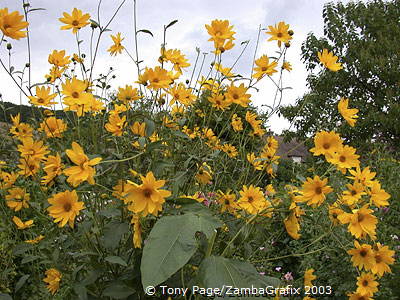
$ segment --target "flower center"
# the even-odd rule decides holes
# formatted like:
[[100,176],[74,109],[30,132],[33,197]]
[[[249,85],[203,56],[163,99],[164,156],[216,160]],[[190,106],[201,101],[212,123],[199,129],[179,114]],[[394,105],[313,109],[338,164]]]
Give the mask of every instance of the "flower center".
[[376,255],[375,257],[376,263],[381,263],[382,261],[382,259],[380,255]]
[[36,101],[39,103],[44,103],[44,99],[40,98]]
[[151,194],[152,196],[152,191],[150,189],[146,188],[147,189],[143,190],[143,194],[146,198],[150,198]]
[[71,211],[72,207],[71,203],[65,203],[63,206],[64,211],[67,212]]
[[253,202],[254,198],[251,196],[248,197],[248,202],[251,202],[249,203]]
[[278,38],[281,38],[283,35],[280,31],[277,35]]
[[76,27],[77,26],[79,25],[79,21],[78,20],[74,20],[72,23],[72,25]]
[[340,162],[345,162],[346,161],[346,157],[342,155],[342,156],[339,157]]
[[364,280],[362,283],[363,286],[368,286],[368,284],[369,284],[367,280]]
[[359,223],[363,221],[364,219],[364,215],[360,214],[358,214],[358,221]]
[[317,194],[321,194],[322,192],[322,188],[320,187],[316,187],[315,190],[316,195]]
[[79,93],[75,91],[76,92],[74,92],[71,94],[73,98],[79,98]]
[[328,143],[324,143],[323,146],[324,149],[329,149],[330,148],[330,144]]
[[224,201],[225,205],[229,205],[230,203],[228,199],[227,199]]
[[8,24],[4,24],[3,27],[5,30],[6,30],[12,26]]
[[353,190],[351,192],[352,197],[353,195],[354,197],[357,193],[357,191]]
[[363,249],[363,251],[362,249],[359,253],[361,257],[365,257],[367,255],[367,251]]
[[261,70],[263,72],[267,71],[267,67],[262,67]]
[[240,97],[236,94],[234,94],[233,97],[235,100],[239,98]]
[[153,81],[154,83],[158,83],[159,81],[158,77],[157,79],[156,77]]

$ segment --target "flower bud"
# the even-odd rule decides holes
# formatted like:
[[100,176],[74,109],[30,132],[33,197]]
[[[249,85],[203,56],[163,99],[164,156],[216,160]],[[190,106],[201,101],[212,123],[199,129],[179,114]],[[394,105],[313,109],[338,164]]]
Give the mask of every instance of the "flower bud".
[[293,30],[289,30],[288,33],[291,37],[292,36],[294,35],[294,31]]
[[286,42],[285,45],[286,48],[289,48],[291,46],[290,42]]
[[9,43],[7,45],[6,44],[7,50],[11,50],[12,49],[12,45]]

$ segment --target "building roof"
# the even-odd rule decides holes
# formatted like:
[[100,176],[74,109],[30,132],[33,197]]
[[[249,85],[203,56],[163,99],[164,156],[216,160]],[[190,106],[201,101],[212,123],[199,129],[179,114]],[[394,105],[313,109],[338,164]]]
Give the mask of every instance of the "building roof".
[[279,146],[277,151],[277,155],[278,155],[282,158],[296,157],[300,157],[303,159],[309,156],[309,152],[307,148],[305,147],[304,143],[299,141],[296,139],[292,139],[292,140],[288,142],[284,142],[284,138],[281,136],[274,136],[274,137],[278,142]]

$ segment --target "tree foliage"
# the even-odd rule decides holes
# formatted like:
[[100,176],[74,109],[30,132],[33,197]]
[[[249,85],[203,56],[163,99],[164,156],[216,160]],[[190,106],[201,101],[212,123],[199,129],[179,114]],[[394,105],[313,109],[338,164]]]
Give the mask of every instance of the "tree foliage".
[[[338,131],[344,138],[353,140],[360,146],[365,146],[376,141],[383,142],[393,149],[399,148],[400,142],[400,125],[397,120],[400,113],[400,63],[400,28],[399,24],[400,14],[400,1],[388,1],[376,0],[365,3],[360,2],[340,3],[327,3],[323,8],[324,28],[324,37],[318,38],[311,32],[302,46],[302,58],[309,73],[307,83],[309,90],[304,96],[298,99],[295,105],[288,106],[281,109],[283,116],[293,123],[299,137],[306,137],[321,129]],[[338,72],[334,72],[324,69],[318,69],[318,62],[317,52],[325,48],[334,52],[342,63],[344,68]],[[340,97],[350,98],[350,107],[359,109],[359,119],[354,128],[349,127],[337,111],[337,104]]]

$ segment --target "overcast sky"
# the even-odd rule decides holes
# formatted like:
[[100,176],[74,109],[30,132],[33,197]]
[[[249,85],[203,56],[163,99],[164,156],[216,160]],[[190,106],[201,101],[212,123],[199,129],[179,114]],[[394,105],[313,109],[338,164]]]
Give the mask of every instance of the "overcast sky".
[[[182,76],[189,79],[196,56],[196,47],[200,47],[202,52],[212,52],[212,43],[207,41],[209,37],[204,26],[215,19],[228,19],[234,26],[236,41],[236,46],[225,55],[222,65],[230,67],[242,49],[240,43],[246,40],[250,40],[248,48],[233,71],[249,77],[259,24],[264,28],[284,20],[294,32],[293,41],[287,55],[287,60],[293,64],[292,73],[284,72],[284,85],[294,88],[283,92],[283,104],[294,103],[297,97],[302,96],[306,90],[305,85],[306,72],[300,60],[301,45],[310,31],[321,37],[323,30],[322,13],[323,5],[328,1],[316,0],[250,0],[244,1],[234,0],[192,0],[188,1],[178,0],[137,0],[137,16],[138,29],[148,29],[154,34],[154,38],[146,34],[139,35],[139,54],[145,66],[154,67],[160,54],[163,26],[176,18],[179,22],[169,29],[167,37],[167,48],[179,48],[189,59],[192,64]],[[54,49],[59,50],[65,49],[68,55],[77,52],[75,37],[71,31],[59,30],[62,24],[58,19],[64,11],[70,13],[74,7],[90,14],[92,18],[97,20],[97,0],[30,0],[33,8],[45,7],[47,11],[35,11],[30,14],[30,25],[32,49],[32,68],[33,82],[43,82],[50,66],[47,61],[48,56]],[[136,67],[126,54],[111,57],[107,51],[112,42],[107,32],[101,41],[95,74],[104,73],[112,65],[118,78],[114,81],[113,88],[127,84],[132,84],[136,77]],[[123,45],[134,54],[133,25],[133,0],[127,0],[110,27],[112,35],[120,31],[125,38]],[[19,91],[1,68],[0,73],[0,91],[5,101],[20,103]],[[252,99],[256,105],[270,104],[273,99],[274,86],[265,78],[258,86],[260,92],[252,91]],[[13,41],[12,59],[11,64],[19,71],[27,61],[26,38],[19,41]],[[100,12],[101,23],[105,25],[122,0],[103,0]],[[262,32],[257,58],[264,54],[272,56],[277,49],[276,42],[267,42],[268,36]],[[22,0],[0,0],[0,8],[7,7],[12,11],[19,10],[22,14]],[[286,120],[272,117],[269,126],[278,133],[289,125]],[[84,40],[82,47],[84,53],[89,53],[89,39],[91,30],[88,26],[80,31],[80,38]],[[4,43],[0,50],[0,58],[8,64],[8,54]],[[208,54],[205,66],[209,67],[213,56]],[[23,104],[28,104],[28,99],[22,98]]]

